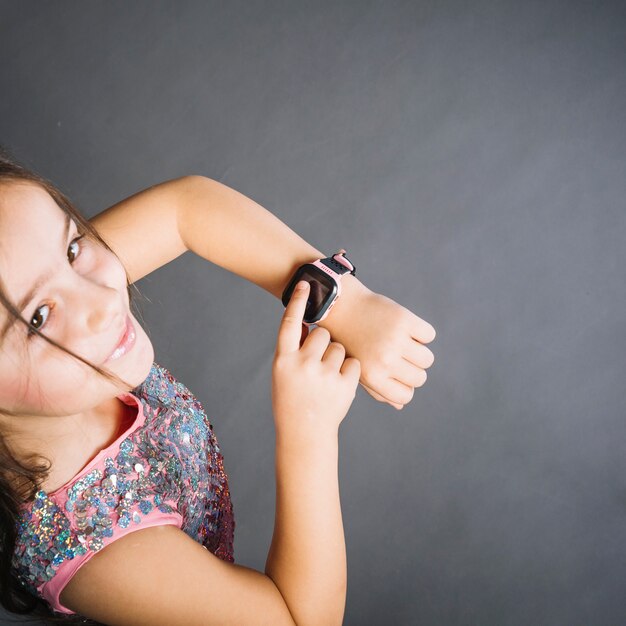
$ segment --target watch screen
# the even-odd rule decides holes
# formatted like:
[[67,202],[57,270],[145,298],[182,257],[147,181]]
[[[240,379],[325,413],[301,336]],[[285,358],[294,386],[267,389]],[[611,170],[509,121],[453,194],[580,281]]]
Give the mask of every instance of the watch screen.
[[333,300],[337,290],[336,282],[323,271],[310,263],[305,266],[302,266],[294,276],[289,287],[284,293],[282,299],[284,307],[287,305],[292,295],[295,284],[300,280],[306,280],[310,286],[307,302],[304,314],[304,322],[313,323],[321,318]]
[[305,269],[298,280],[305,280],[310,283],[310,289],[304,316],[306,320],[315,317],[320,311],[322,307],[327,301],[332,291],[334,284],[323,272],[319,271]]

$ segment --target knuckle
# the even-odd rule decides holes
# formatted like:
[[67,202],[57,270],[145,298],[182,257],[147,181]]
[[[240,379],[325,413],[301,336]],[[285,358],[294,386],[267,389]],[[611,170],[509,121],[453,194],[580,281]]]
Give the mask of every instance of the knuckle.
[[380,351],[378,354],[378,359],[377,357],[378,362],[383,369],[389,369],[389,368],[391,364],[391,360],[388,352],[386,351]]
[[307,375],[311,375],[315,373],[318,367],[319,361],[311,356],[307,356],[302,360],[301,367],[306,371]]
[[319,326],[314,329],[313,333],[317,334],[319,337],[323,337],[327,340],[329,340],[331,336],[329,331],[325,328]]

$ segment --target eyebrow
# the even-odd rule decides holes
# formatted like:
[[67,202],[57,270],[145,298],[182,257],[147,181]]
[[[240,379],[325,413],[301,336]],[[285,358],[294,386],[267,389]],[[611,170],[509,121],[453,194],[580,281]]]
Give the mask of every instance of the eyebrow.
[[[32,300],[39,290],[50,278],[54,274],[54,270],[47,272],[36,280],[31,289],[17,302],[16,307],[19,312],[22,313],[27,304]],[[5,322],[0,333],[0,342],[3,342],[7,334],[17,321],[13,315],[9,314],[8,318]],[[69,213],[65,213],[64,229],[62,235],[61,246],[64,246],[67,240],[72,223],[72,219]]]

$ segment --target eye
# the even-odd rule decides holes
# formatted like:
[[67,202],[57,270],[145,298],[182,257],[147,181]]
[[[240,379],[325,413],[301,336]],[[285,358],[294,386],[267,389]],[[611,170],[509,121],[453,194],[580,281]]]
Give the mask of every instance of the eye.
[[[43,304],[36,309],[31,319],[30,325],[28,329],[28,338],[32,337],[37,333],[33,332],[36,330],[40,331],[43,326],[47,323],[51,312],[54,307],[51,307],[47,304]],[[73,240],[68,247],[68,259],[71,265],[75,261],[81,249],[78,243],[85,235],[80,235]],[[49,311],[45,316],[40,313],[46,309]]]
[[42,321],[35,322],[35,320],[41,320],[43,316],[42,316],[40,312],[47,309],[50,310],[49,305],[45,304],[37,308],[31,320],[31,324],[29,328],[28,333],[29,337],[35,335],[33,329],[40,330],[47,320],[49,313],[44,317],[46,318]]
[[81,236],[76,237],[70,244],[68,248],[68,259],[69,257],[69,251],[72,250],[75,245],[77,246],[76,250],[78,251],[74,252],[74,256],[71,260],[70,258],[70,263],[71,263],[75,260],[78,255],[78,253],[80,250],[80,246],[78,246],[78,242],[82,239],[83,239],[84,235],[79,235]]

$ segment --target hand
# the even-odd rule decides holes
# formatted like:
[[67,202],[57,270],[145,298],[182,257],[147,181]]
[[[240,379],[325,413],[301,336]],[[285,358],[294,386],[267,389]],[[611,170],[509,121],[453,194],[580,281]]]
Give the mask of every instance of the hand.
[[361,367],[360,383],[371,396],[400,410],[412,399],[415,387],[423,386],[427,378],[426,370],[434,363],[434,354],[424,345],[433,341],[436,335],[435,329],[427,322],[393,300],[366,288],[356,277],[347,276],[343,278],[342,293],[328,317],[319,325],[328,329],[333,339],[342,343],[347,354],[358,359]]
[[305,283],[305,289],[295,289],[285,309],[279,329],[272,371],[272,403],[277,434],[297,443],[312,443],[323,433],[330,433],[336,436],[339,427],[354,399],[360,376],[360,364],[356,358],[345,358],[345,348],[339,343],[330,340],[330,331],[320,327],[305,335],[302,330],[302,322],[310,287],[306,281],[300,281]]

